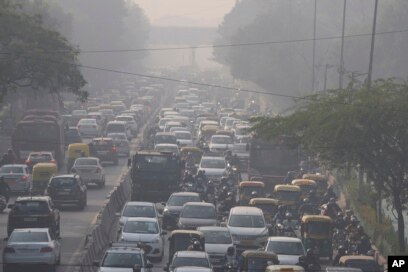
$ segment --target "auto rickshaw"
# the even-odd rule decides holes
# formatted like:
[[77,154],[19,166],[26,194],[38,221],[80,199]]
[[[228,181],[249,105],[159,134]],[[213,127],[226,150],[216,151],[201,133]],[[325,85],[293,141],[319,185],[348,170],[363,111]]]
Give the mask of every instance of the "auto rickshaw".
[[249,206],[253,206],[259,208],[263,211],[264,216],[267,223],[272,223],[272,219],[276,213],[278,209],[279,202],[277,199],[265,198],[252,198],[249,202]]
[[190,230],[175,230],[170,233],[170,234],[168,238],[169,244],[169,263],[173,258],[173,254],[174,256],[175,252],[180,251],[187,250],[188,248],[191,244],[192,239],[196,239],[200,242],[203,249],[204,251],[205,247],[205,238],[204,233],[200,231]]
[[67,154],[68,154],[67,163],[67,172],[69,173],[76,159],[80,157],[89,157],[90,153],[89,146],[85,143],[74,143],[68,145]]
[[246,251],[242,252],[241,257],[239,262],[240,272],[252,272],[265,271],[266,268],[270,265],[279,264],[279,262],[278,258],[276,254],[272,252],[255,250],[244,250]]
[[296,216],[297,212],[299,203],[301,198],[301,190],[299,186],[295,185],[294,185],[278,184],[280,185],[275,185],[274,190],[274,195],[275,199],[279,199],[278,200],[281,205],[285,205],[287,209],[291,211],[296,218]]
[[307,179],[294,179],[291,184],[299,186],[299,187],[301,191],[301,197],[302,199],[306,197],[308,197],[307,196],[311,190],[317,190],[317,185],[315,181]]
[[212,136],[216,134],[216,133],[219,129],[219,126],[215,125],[206,125],[202,127],[200,131],[200,138],[204,138],[205,141],[209,142]]
[[[202,150],[196,147],[182,147],[180,150],[180,155],[182,160],[186,161],[186,165],[185,165],[188,170],[194,170],[193,173],[196,170],[201,160],[201,158],[203,154]],[[187,156],[189,152],[190,152],[193,158],[193,163],[195,164],[190,167],[189,167],[188,163],[189,164],[186,160]],[[195,169],[190,169],[193,168]]]
[[326,176],[325,175],[315,174],[305,174],[301,177],[304,179],[314,180],[316,182],[317,186],[317,191],[318,195],[323,196],[326,192],[328,185],[328,180]]
[[58,171],[57,166],[55,163],[38,163],[33,166],[32,175],[32,182],[31,193],[34,195],[43,195],[46,188],[51,177],[52,177],[57,174]]
[[256,192],[257,193],[257,197],[264,197],[265,193],[264,191],[265,185],[263,182],[257,181],[243,181],[239,183],[239,189],[238,187],[239,193],[239,204],[242,206],[248,205],[249,202],[252,197],[252,192]]
[[216,135],[223,135],[230,136],[232,140],[234,137],[234,133],[232,131],[226,130],[217,130],[216,133]]
[[304,268],[302,266],[294,265],[271,265],[266,268],[265,272],[305,272]]
[[323,257],[329,257],[330,260],[332,260],[333,253],[332,242],[332,222],[331,218],[327,216],[313,215],[304,215],[301,220],[301,235],[302,241],[306,250],[310,249],[314,250],[316,256]]
[[345,255],[347,256],[342,256],[339,260],[339,266],[344,267],[357,269],[361,269],[361,271],[366,272],[378,272],[382,271],[381,267],[378,264],[373,256],[357,255]]

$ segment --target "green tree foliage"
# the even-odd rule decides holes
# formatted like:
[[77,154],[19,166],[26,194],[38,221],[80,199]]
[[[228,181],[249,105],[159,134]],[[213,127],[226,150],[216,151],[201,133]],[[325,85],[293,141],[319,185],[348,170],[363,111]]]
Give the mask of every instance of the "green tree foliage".
[[298,106],[294,112],[286,116],[278,116],[274,118],[261,118],[255,119],[255,130],[258,135],[269,139],[282,134],[292,136],[295,140],[289,144],[296,145],[301,145],[306,151],[315,156],[323,163],[332,167],[346,167],[350,165],[362,167],[373,181],[377,190],[382,190],[390,200],[397,214],[400,251],[404,253],[404,220],[403,210],[407,207],[408,201],[407,196],[408,182],[407,178],[408,168],[408,83],[399,84],[393,79],[387,80],[377,80],[370,91],[365,87],[358,89],[348,88],[344,90],[336,90],[324,92],[311,96],[298,102]]
[[11,1],[1,0],[0,5],[0,50],[0,100],[9,92],[26,87],[38,94],[43,95],[45,91],[51,93],[70,92],[82,99],[86,99],[88,93],[81,89],[86,83],[77,65],[78,50],[74,47],[62,36],[58,32],[44,28],[40,16],[29,15],[23,12],[20,6],[14,5]]

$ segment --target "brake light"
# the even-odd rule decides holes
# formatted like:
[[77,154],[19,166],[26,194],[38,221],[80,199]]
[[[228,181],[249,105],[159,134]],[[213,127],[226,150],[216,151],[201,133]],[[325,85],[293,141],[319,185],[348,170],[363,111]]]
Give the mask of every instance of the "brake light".
[[25,162],[25,164],[29,165],[31,162],[31,161],[27,159]]
[[4,253],[8,253],[8,254],[12,253],[16,253],[15,252],[14,248],[10,247],[5,247],[4,249]]
[[23,181],[27,181],[28,179],[29,178],[25,175],[21,176],[20,180]]
[[40,252],[43,253],[53,252],[52,251],[54,250],[50,247],[45,247],[41,248]]

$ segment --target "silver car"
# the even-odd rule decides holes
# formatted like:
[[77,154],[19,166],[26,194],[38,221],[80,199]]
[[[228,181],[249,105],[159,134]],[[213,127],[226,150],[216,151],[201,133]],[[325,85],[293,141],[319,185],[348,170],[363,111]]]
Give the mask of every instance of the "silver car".
[[101,188],[105,186],[105,173],[104,169],[101,164],[99,158],[93,157],[82,157],[76,159],[72,168],[71,172],[78,174],[86,185],[93,183],[97,185]]
[[61,254],[61,248],[59,240],[52,239],[48,228],[33,228],[31,229],[15,229],[11,234],[3,251],[3,271],[8,271],[21,266],[27,266],[29,271],[43,271],[33,269],[31,265],[45,265],[50,267],[52,271],[56,271],[56,265],[60,264]]
[[217,223],[217,216],[215,207],[212,203],[196,202],[187,202],[183,207],[181,211],[178,223],[178,229],[190,229],[194,230],[198,227],[203,226],[215,226]]
[[221,177],[225,175],[227,171],[226,169],[227,165],[224,157],[208,156],[203,156],[201,159],[198,170],[204,170],[206,175],[209,179],[217,179],[217,180],[221,179]]
[[197,267],[201,267],[208,268],[212,269],[212,266],[209,260],[208,254],[206,252],[198,251],[177,251],[174,255],[170,265],[168,269],[166,267],[165,271],[167,271],[174,272],[176,268],[181,267],[190,266]]
[[116,147],[118,155],[121,156],[129,157],[130,155],[130,143],[128,139],[127,140],[127,135],[124,133],[110,133],[106,135],[108,138],[112,138]]
[[294,265],[299,262],[299,257],[306,255],[304,247],[301,240],[299,238],[287,237],[269,237],[265,250],[273,252],[277,254],[280,264],[287,265]]
[[29,174],[29,170],[27,165],[23,164],[6,164],[8,165],[3,165],[0,169],[0,177],[4,177],[4,181],[8,184],[12,192],[19,192],[28,193],[30,189],[31,185],[31,175]]
[[126,221],[130,218],[140,217],[157,218],[159,217],[158,214],[155,204],[150,202],[127,202],[119,215],[120,216],[119,223],[120,226],[123,226]]

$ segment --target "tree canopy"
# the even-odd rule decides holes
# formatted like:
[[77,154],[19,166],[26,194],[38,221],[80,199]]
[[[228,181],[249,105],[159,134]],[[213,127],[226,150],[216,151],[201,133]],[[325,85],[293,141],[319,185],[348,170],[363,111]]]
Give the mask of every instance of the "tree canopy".
[[309,153],[319,159],[322,163],[331,167],[345,167],[351,165],[362,167],[374,183],[377,190],[383,190],[389,198],[398,216],[398,233],[400,240],[400,250],[404,252],[404,230],[403,211],[407,206],[408,202],[407,195],[408,182],[407,178],[408,168],[408,88],[407,82],[399,83],[392,79],[387,80],[377,80],[369,90],[364,86],[358,89],[350,87],[343,90],[333,90],[319,93],[299,100],[294,112],[285,116],[277,116],[273,118],[262,117],[255,119],[254,129],[259,136],[265,138],[271,138],[281,135],[287,135],[289,139],[294,139],[288,144],[299,145]]
[[24,13],[20,5],[14,5],[11,1],[1,0],[0,5],[0,49],[0,100],[9,92],[17,90],[22,87],[28,87],[36,93],[42,93],[45,91],[51,93],[69,92],[74,94],[83,100],[87,98],[87,92],[81,89],[86,83],[82,75],[77,63],[78,50],[69,43],[61,34],[54,30],[47,29],[43,26],[41,17]]

